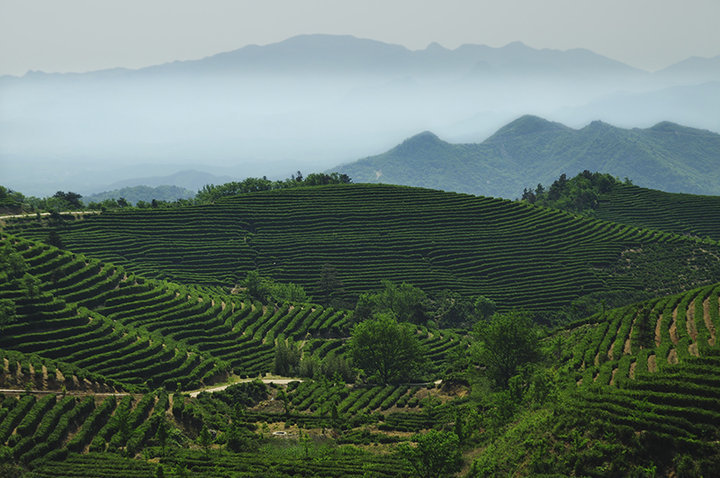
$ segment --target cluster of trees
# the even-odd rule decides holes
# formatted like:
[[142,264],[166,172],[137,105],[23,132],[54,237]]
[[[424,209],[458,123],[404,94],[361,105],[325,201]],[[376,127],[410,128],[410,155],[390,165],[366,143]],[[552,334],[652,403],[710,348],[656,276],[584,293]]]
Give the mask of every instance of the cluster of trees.
[[263,302],[271,301],[281,303],[287,302],[300,303],[307,303],[311,300],[302,286],[291,282],[287,283],[279,283],[267,277],[262,277],[258,271],[249,271],[241,285],[251,297]]
[[324,378],[333,380],[337,379],[347,383],[353,383],[356,378],[356,372],[344,355],[331,352],[321,359],[315,355],[307,353],[303,354],[300,345],[291,339],[277,341],[274,352],[274,373],[283,376],[296,376],[319,379]]
[[[6,241],[4,245],[0,248],[0,284],[11,289],[19,289],[23,291],[26,297],[31,298],[37,297],[41,292],[39,279],[34,276],[27,273],[27,268],[22,256],[13,249],[10,243]],[[8,299],[0,299],[0,331],[14,320],[16,310],[15,301]]]
[[464,297],[457,293],[446,290],[441,292],[434,297],[430,297],[422,290],[405,282],[398,284],[383,279],[382,284],[383,288],[379,292],[360,294],[354,312],[355,321],[361,321],[379,314],[389,314],[400,322],[408,322],[420,325],[433,325],[445,328],[471,328],[474,323],[489,318],[496,310],[495,302],[483,296],[469,297]]
[[[162,186],[155,188],[140,186],[122,189],[128,193],[118,197],[101,197],[104,195],[95,195],[103,199],[82,201],[82,195],[71,191],[58,191],[54,195],[42,198],[27,196],[0,185],[0,213],[16,214],[32,212],[53,211],[59,212],[85,209],[90,210],[112,210],[132,207],[143,208],[165,208],[210,203],[222,198],[244,193],[307,186],[315,186],[333,184],[347,184],[353,182],[348,175],[337,173],[312,173],[305,177],[299,172],[284,180],[271,180],[266,177],[258,178],[248,178],[238,182],[231,182],[219,185],[206,185],[192,198],[187,197],[174,200],[148,197],[148,193],[163,196],[177,193],[174,186]],[[128,194],[139,197],[144,195],[145,199],[129,200]]]
[[300,171],[285,180],[279,180],[273,181],[264,176],[261,178],[253,178],[251,177],[239,182],[231,182],[220,185],[206,185],[196,194],[196,201],[200,203],[208,203],[216,201],[224,197],[232,196],[244,193],[291,188],[303,186],[314,186],[332,184],[344,184],[351,183],[351,178],[345,174],[333,173],[329,174],[323,173],[314,173],[304,177]]
[[[621,184],[620,180],[608,174],[603,174],[598,172],[592,173],[587,169],[570,180],[564,173],[546,189],[539,183],[534,190],[525,188],[521,200],[538,205],[576,212],[588,212],[598,208],[600,195],[610,192],[615,185]],[[633,184],[626,177],[625,184]]]
[[54,195],[48,197],[42,198],[31,196],[25,196],[21,193],[0,185],[0,210],[12,214],[16,214],[39,211],[65,211],[78,210],[84,208],[81,200],[82,196],[78,193],[72,192],[57,191]]

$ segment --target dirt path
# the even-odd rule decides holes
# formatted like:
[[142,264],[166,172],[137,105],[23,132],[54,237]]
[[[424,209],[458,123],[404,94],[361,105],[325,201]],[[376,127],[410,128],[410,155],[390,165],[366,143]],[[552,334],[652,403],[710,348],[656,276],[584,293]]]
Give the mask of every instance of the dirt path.
[[673,345],[677,345],[678,343],[677,328],[677,318],[678,310],[676,307],[673,311],[672,316],[673,319],[669,331],[671,340],[673,343]]
[[670,364],[677,364],[678,362],[677,352],[675,348],[672,348],[668,354],[667,361]]
[[[70,390],[65,393],[65,395],[80,396],[120,396],[135,395],[135,394],[124,392],[109,392],[97,393],[90,391]],[[27,393],[45,395],[50,394],[61,395],[63,391],[57,390],[36,390],[16,389],[5,388],[0,390],[0,393],[15,394],[22,394]]]
[[634,379],[635,377],[635,370],[637,365],[637,361],[635,361],[630,364],[629,373],[628,375],[630,379]]
[[662,336],[661,331],[663,315],[661,314],[658,318],[656,323],[655,332],[655,342],[657,348],[661,345]]
[[[247,383],[256,380],[255,378],[245,378],[247,379],[242,379],[221,385],[187,392],[192,397],[197,397],[202,392],[207,392],[211,393],[220,391],[239,383]],[[261,381],[267,384],[271,383],[279,385],[286,385],[291,382],[296,381],[303,381],[303,378],[275,377],[271,377],[267,378],[262,378]]]
[[[37,213],[23,213],[25,214],[8,215],[4,215],[0,216],[0,220],[15,218],[33,217],[37,217]],[[70,214],[75,216],[89,214],[101,214],[103,211],[65,211],[60,213],[61,215],[66,214]],[[52,213],[48,212],[40,213],[40,216],[48,216]]]

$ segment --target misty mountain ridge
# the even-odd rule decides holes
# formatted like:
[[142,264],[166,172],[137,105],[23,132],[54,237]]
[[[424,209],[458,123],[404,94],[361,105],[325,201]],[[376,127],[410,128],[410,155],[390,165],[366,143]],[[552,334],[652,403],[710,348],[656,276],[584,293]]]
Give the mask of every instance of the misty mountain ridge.
[[117,181],[101,188],[105,191],[117,190],[130,187],[143,186],[154,188],[169,185],[195,192],[208,184],[222,184],[237,179],[229,176],[221,176],[196,170],[183,170],[172,174],[147,177],[133,178]]
[[622,129],[601,121],[593,121],[579,130],[532,115],[525,115],[506,125],[481,143],[452,144],[427,131],[409,138],[385,153],[333,168],[332,171],[348,174],[355,182],[384,183],[417,186],[489,196],[517,198],[525,187],[533,187],[538,183],[549,184],[563,173],[572,176],[584,170],[605,172],[620,178],[629,178],[637,185],[662,191],[712,195],[720,195],[720,173],[716,166],[720,161],[720,135],[709,131],[686,127],[666,121],[645,129]]
[[[49,76],[70,78],[91,75],[96,75],[108,78],[137,74],[182,73],[202,73],[243,72],[251,74],[287,73],[310,74],[346,73],[357,75],[405,73],[435,76],[474,71],[478,67],[491,67],[495,72],[515,73],[526,71],[562,74],[571,71],[578,73],[645,73],[644,71],[582,48],[565,50],[547,49],[535,49],[517,40],[499,48],[477,44],[464,44],[454,49],[448,49],[433,41],[426,49],[412,50],[400,45],[346,35],[310,34],[295,36],[279,42],[261,46],[252,45],[194,60],[181,60],[136,69],[116,68],[80,73],[47,73],[31,70],[21,78],[38,79]],[[0,79],[19,78],[11,76],[1,76]]]
[[109,199],[117,200],[123,197],[129,204],[136,205],[140,200],[150,204],[153,200],[173,202],[179,199],[191,199],[195,197],[195,191],[172,185],[162,185],[154,187],[139,185],[141,186],[128,186],[121,188],[89,195],[82,198],[82,202],[87,205],[93,202],[102,202]]
[[50,74],[31,72],[22,77],[0,76],[0,159],[6,184],[19,190],[41,191],[58,178],[69,178],[61,187],[67,189],[89,169],[78,165],[78,158],[84,158],[106,174],[91,184],[113,183],[112,167],[145,165],[174,170],[181,163],[223,167],[247,175],[286,176],[294,171],[325,170],[333,165],[387,149],[417,131],[430,130],[453,142],[478,142],[514,118],[527,113],[552,118],[574,127],[598,118],[622,126],[645,126],[664,120],[720,131],[717,103],[720,75],[714,76],[714,59],[694,59],[679,63],[664,73],[649,73],[583,49],[560,50],[534,49],[517,41],[498,48],[481,45],[463,45],[451,50],[435,43],[422,50],[344,35],[303,35],[265,46],[249,46],[197,60],[180,61],[133,70],[119,68],[86,73]]

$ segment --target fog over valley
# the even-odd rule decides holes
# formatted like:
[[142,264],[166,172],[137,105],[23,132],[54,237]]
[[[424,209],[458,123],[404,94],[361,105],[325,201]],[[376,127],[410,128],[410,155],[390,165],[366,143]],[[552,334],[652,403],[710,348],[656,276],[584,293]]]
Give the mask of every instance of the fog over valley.
[[198,60],[171,63],[135,70],[121,68],[87,73],[50,74],[39,72],[0,77],[0,160],[4,184],[33,195],[50,194],[61,188],[92,194],[120,180],[169,175],[182,170],[194,169],[224,177],[266,176],[281,179],[298,170],[315,172],[386,151],[409,137],[428,129],[448,142],[481,142],[505,124],[528,113],[578,128],[598,119],[622,127],[648,127],[666,120],[697,128],[720,132],[720,57],[690,59],[660,71],[650,73],[585,50],[538,50],[517,42],[498,48],[467,44],[452,50],[435,43],[421,50],[349,36],[304,35],[266,46],[250,46]]

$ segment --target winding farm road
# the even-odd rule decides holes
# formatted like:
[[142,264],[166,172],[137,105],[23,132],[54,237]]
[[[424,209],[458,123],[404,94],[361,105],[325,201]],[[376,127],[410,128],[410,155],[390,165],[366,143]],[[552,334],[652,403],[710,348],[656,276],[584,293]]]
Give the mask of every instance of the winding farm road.
[[[242,379],[221,385],[187,392],[192,397],[197,397],[202,392],[207,392],[211,393],[223,390],[235,384],[251,382],[258,378],[245,378],[247,379]],[[271,383],[279,385],[286,385],[291,382],[305,380],[302,378],[276,377],[271,377],[269,378],[262,378],[261,381],[267,384]]]

